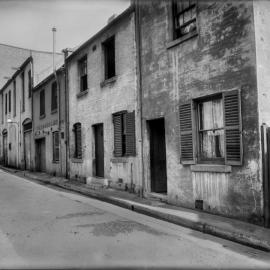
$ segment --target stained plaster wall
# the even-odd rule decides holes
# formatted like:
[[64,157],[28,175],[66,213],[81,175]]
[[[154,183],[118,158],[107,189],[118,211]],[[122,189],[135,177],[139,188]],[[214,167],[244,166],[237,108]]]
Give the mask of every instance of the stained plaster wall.
[[[252,2],[246,1],[198,1],[198,36],[169,48],[172,40],[172,22],[170,1],[143,1],[140,6],[141,34],[142,87],[143,95],[143,120],[165,117],[167,167],[168,202],[193,208],[197,199],[203,200],[205,211],[247,220],[257,223],[262,223],[262,185],[259,171],[261,162],[259,152],[260,147],[257,100],[255,40]],[[243,136],[243,166],[232,166],[232,173],[191,172],[190,166],[183,166],[180,162],[179,129],[178,109],[179,103],[203,96],[229,90],[234,88],[241,89]],[[146,121],[144,121],[143,138],[146,189],[150,192],[150,177],[149,134]]]
[[[63,72],[58,72],[57,75],[60,87],[60,106],[58,106],[58,110],[60,107],[60,129],[58,125],[59,110],[51,112],[51,86],[54,81],[54,76],[45,82],[38,86],[33,93],[33,132],[35,142],[36,140],[41,138],[45,138],[45,145],[46,153],[45,151],[46,161],[46,172],[55,175],[60,175],[65,176],[66,172],[66,164],[65,125],[65,78]],[[58,131],[60,130],[60,151],[59,162],[53,161],[53,132]],[[40,91],[45,89],[45,117],[40,119]],[[36,142],[34,145],[35,162],[34,165],[36,169],[36,159],[39,157],[36,157]],[[61,132],[64,132],[64,138],[61,137]]]
[[[135,187],[135,191],[139,191],[141,186],[141,171],[139,159],[140,152],[138,136],[140,128],[137,105],[136,62],[135,32],[134,19],[134,13],[132,12],[110,27],[102,34],[97,37],[77,54],[68,64],[69,109],[70,125],[70,178],[81,179],[91,179],[95,175],[93,162],[95,158],[93,125],[103,123],[104,133],[104,177],[116,185],[121,178],[124,185]],[[114,158],[114,134],[112,118],[112,114],[124,110],[135,111],[136,125],[136,157],[128,157]],[[116,81],[103,85],[100,84],[104,81],[104,60],[102,42],[113,35],[115,35],[115,57]],[[79,96],[79,85],[78,60],[85,55],[87,55],[87,61],[88,89],[84,95]],[[74,139],[73,126],[76,122],[80,122],[82,129],[82,159],[78,160],[74,159]]]

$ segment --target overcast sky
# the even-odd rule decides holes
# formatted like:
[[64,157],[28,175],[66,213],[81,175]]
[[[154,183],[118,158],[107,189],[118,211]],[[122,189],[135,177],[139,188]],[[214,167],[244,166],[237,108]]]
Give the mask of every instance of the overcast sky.
[[56,50],[60,52],[63,49],[67,47],[75,47],[88,39],[105,25],[109,17],[114,13],[119,14],[130,5],[130,0],[0,0],[0,43],[12,45],[26,48],[49,51],[52,51],[52,33],[51,29],[54,25],[57,29],[56,44]]

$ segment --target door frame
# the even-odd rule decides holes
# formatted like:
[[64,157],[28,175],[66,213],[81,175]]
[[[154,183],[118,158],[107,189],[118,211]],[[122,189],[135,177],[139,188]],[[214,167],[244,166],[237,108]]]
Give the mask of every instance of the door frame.
[[[167,167],[167,162],[166,143],[166,137],[165,122],[165,118],[164,117],[160,117],[156,118],[146,119],[148,140],[148,160],[149,176],[148,187],[149,193],[158,197],[167,197],[168,191],[168,186]],[[159,120],[163,120],[164,126],[164,137],[165,155],[165,159],[166,177],[166,192],[158,192],[153,190],[152,185],[152,178],[151,159],[151,127],[151,123]]]
[[[100,178],[104,178],[105,176],[105,164],[104,153],[105,155],[104,146],[104,123],[97,123],[93,125],[92,126],[93,141],[92,148],[93,152],[92,157],[92,172],[94,177]],[[103,176],[101,176],[97,175],[97,162],[96,141],[96,131],[98,126],[100,126],[102,127],[103,137]]]

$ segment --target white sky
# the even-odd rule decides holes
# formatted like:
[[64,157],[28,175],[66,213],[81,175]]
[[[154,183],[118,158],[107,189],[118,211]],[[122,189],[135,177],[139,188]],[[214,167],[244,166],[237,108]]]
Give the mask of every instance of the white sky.
[[0,43],[12,45],[20,47],[48,51],[52,51],[52,33],[51,29],[54,25],[57,29],[56,40],[56,49],[58,52],[67,47],[74,47],[84,42],[104,26],[105,26],[109,17],[115,13],[119,14],[130,5],[130,0],[0,0]]

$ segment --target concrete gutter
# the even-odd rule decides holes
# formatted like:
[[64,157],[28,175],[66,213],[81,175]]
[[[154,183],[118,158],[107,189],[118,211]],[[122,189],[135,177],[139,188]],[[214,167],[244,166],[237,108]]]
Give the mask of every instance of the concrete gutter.
[[[22,172],[10,169],[0,166],[4,170],[12,173],[21,172],[16,175],[44,183],[52,185],[87,196],[102,201],[143,214],[162,220],[208,234],[261,250],[270,252],[270,230],[259,226],[223,217],[213,215],[188,209],[166,205],[166,207],[160,207],[151,205],[151,200],[145,199],[141,199],[137,198],[136,201],[125,197],[128,196],[121,196],[119,192],[114,195],[108,195],[108,192],[104,191],[92,190],[84,184],[61,178],[61,181],[57,181],[55,177],[48,176],[48,178],[44,179],[29,172]],[[198,219],[197,216],[203,216]]]

